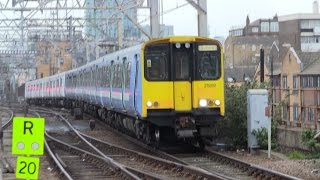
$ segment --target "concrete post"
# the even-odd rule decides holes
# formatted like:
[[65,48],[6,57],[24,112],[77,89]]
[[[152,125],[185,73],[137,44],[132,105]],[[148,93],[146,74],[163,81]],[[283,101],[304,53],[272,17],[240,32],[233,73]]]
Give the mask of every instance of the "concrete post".
[[159,8],[159,4],[158,0],[148,0],[148,5],[150,8],[150,12],[151,20],[150,25],[151,23],[151,36],[154,40],[154,38],[158,38],[160,35],[160,23]]
[[[199,6],[202,10],[203,8],[203,11],[199,11],[198,9],[198,35],[200,36],[207,37],[208,35],[208,31],[207,33],[208,29],[207,16],[207,0],[199,0],[198,3]],[[203,12],[204,10],[205,12],[205,13]]]

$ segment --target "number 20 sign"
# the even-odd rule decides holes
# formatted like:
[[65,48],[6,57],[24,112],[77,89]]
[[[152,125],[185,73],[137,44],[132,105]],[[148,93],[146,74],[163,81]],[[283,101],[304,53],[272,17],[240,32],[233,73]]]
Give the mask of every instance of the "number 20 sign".
[[39,158],[29,157],[25,157],[19,156],[17,157],[16,174],[16,178],[29,179],[38,179],[39,167]]

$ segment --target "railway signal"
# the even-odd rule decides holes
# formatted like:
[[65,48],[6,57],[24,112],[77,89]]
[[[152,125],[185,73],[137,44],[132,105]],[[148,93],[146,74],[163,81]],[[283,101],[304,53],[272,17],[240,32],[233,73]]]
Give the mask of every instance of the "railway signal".
[[44,118],[17,117],[16,116],[13,120],[12,148],[12,154],[27,155],[27,157],[23,156],[17,156],[16,174],[16,178],[34,179],[38,179],[40,161],[39,157],[28,157],[31,155],[43,155],[44,151],[44,138],[45,122]]
[[44,149],[44,127],[45,122],[44,118],[40,118],[20,117],[15,117],[13,120],[13,127],[12,148],[12,154],[38,155],[43,155]]

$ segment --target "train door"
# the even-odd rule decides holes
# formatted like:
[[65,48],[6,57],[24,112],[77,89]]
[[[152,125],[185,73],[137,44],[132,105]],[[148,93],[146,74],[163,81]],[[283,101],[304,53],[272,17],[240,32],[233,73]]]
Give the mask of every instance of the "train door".
[[174,43],[172,49],[172,64],[173,70],[172,68],[173,75],[174,89],[173,87],[174,93],[174,102],[175,110],[178,111],[188,111],[192,110],[192,82],[193,76],[192,78],[193,73],[191,68],[193,63],[193,54],[191,44],[187,43],[183,44],[178,43]]

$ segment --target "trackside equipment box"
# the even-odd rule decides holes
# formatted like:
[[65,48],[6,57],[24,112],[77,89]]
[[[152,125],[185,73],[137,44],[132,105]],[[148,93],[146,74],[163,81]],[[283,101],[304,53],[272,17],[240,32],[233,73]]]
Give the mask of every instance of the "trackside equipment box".
[[269,117],[267,116],[266,112],[268,109],[268,91],[265,89],[252,89],[247,91],[247,126],[248,144],[248,148],[252,149],[254,148],[258,148],[259,146],[255,136],[254,137],[253,130],[257,130],[261,128],[266,128],[267,130],[271,122]]

